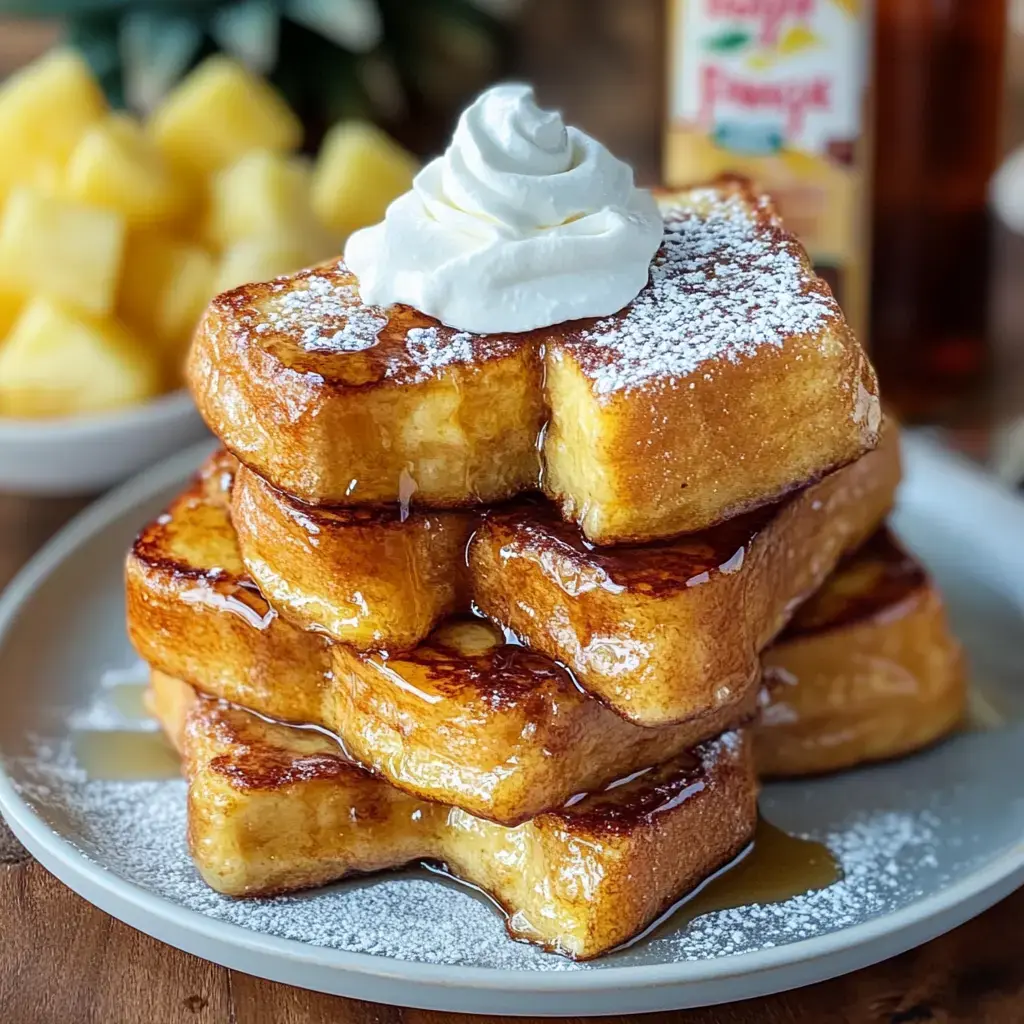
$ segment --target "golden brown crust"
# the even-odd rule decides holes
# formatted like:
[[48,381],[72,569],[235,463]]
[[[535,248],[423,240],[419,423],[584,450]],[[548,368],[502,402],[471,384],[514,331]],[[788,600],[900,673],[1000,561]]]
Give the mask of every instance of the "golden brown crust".
[[280,493],[251,470],[241,467],[232,492],[232,520],[247,570],[268,599],[295,623],[364,650],[413,648],[443,617],[469,605],[464,570],[465,548],[477,518],[473,513],[416,511],[404,514],[396,507],[368,507],[331,511],[306,507]]
[[216,890],[238,896],[263,895],[317,886],[355,872],[375,871],[423,860],[441,861],[458,876],[490,893],[509,913],[507,922],[511,935],[579,959],[592,958],[622,944],[649,924],[660,912],[740,852],[751,839],[756,821],[756,784],[749,742],[742,733],[730,733],[645,776],[511,829],[405,795],[347,761],[325,736],[272,724],[238,709],[197,697],[189,687],[159,673],[153,673],[154,705],[169,736],[181,746],[189,783],[189,831],[191,847],[200,874]]
[[142,530],[126,560],[126,600],[129,637],[143,659],[211,692],[230,687],[235,701],[248,706],[262,694],[265,714],[302,720],[315,718],[330,668],[327,646],[322,638],[289,625],[270,607],[246,573],[220,490],[210,494],[205,483],[232,469],[219,455],[205,464],[196,482],[159,517]]
[[[314,506],[387,502],[442,509],[496,501],[542,485],[594,543],[634,543],[697,530],[770,502],[856,458],[876,445],[879,417],[875,375],[822,281],[815,277],[799,244],[783,230],[769,202],[734,180],[670,198],[666,242],[655,262],[651,285],[622,313],[603,321],[579,321],[524,335],[479,336],[454,331],[401,305],[385,309],[360,305],[353,276],[339,263],[226,293],[213,301],[193,343],[188,376],[202,414],[231,452],[275,486]],[[696,244],[673,255],[683,224],[723,225],[731,230],[706,229],[717,249]],[[642,309],[653,310],[658,345],[651,353]],[[646,374],[667,352],[675,354],[660,370]],[[738,274],[735,291],[715,284]],[[701,310],[714,310],[715,329],[702,334],[710,318]],[[733,297],[748,290],[753,299],[745,306]],[[772,286],[759,300],[758,283]]]
[[349,753],[400,788],[426,799],[438,799],[503,824],[516,824],[564,803],[573,796],[660,763],[754,714],[758,694],[753,690],[738,704],[725,706],[680,725],[649,729],[630,723],[581,691],[567,670],[542,654],[505,642],[500,630],[483,620],[465,617],[446,620],[423,644],[405,655],[358,654],[339,644],[332,650],[337,699],[330,711],[332,727],[343,735]]
[[765,679],[771,697],[754,736],[759,772],[771,776],[808,775],[849,768],[862,763],[900,756],[930,744],[956,727],[964,715],[966,693],[963,654],[948,629],[941,596],[922,568],[882,530],[830,578],[827,584],[800,611],[789,629],[763,656]]
[[425,644],[404,656],[363,655],[340,645],[331,650],[321,637],[291,625],[273,611],[243,571],[223,502],[204,502],[193,487],[142,533],[127,562],[128,632],[140,655],[156,668],[185,680],[204,692],[286,721],[315,723],[341,735],[352,754],[397,785],[424,798],[453,804],[510,826],[564,802],[574,794],[661,762],[755,712],[756,695],[680,726],[649,730],[629,723],[580,691],[568,673],[543,655],[505,644],[499,631],[480,620],[447,622]]
[[234,518],[244,559],[265,594],[285,618],[363,650],[409,651],[445,616],[466,608],[470,599],[490,618],[510,628],[525,644],[568,666],[582,687],[631,721],[651,727],[721,716],[749,701],[758,681],[760,650],[779,632],[800,600],[817,588],[843,554],[865,539],[887,513],[900,475],[896,428],[887,428],[881,447],[778,505],[760,509],[696,535],[647,545],[595,548],[544,499],[523,499],[476,514],[411,512],[405,522],[392,510],[313,511],[242,470],[234,490]]
[[[467,342],[471,357],[425,370],[411,358],[408,331],[432,331],[443,343],[458,343],[458,334],[407,307],[360,307],[351,274],[336,262],[270,282],[245,285],[216,297],[209,307],[195,337],[189,357],[188,378],[198,406],[211,429],[240,460],[280,488],[312,504],[414,501],[418,504],[445,507],[500,500],[535,484],[538,473],[536,441],[544,416],[541,394],[542,366],[538,346],[527,336],[474,336]],[[355,351],[343,349],[350,326],[359,347]],[[307,294],[314,296],[304,306],[295,299]]]
[[701,534],[642,547],[593,548],[573,529],[534,508],[489,514],[468,548],[474,600],[485,614],[511,629],[530,646],[566,664],[587,690],[633,721],[651,726],[682,720],[744,698],[758,684],[760,651],[785,625],[795,608],[822,583],[843,554],[857,546],[874,530],[890,508],[900,475],[897,432],[891,427],[879,448],[778,505],[753,512]]

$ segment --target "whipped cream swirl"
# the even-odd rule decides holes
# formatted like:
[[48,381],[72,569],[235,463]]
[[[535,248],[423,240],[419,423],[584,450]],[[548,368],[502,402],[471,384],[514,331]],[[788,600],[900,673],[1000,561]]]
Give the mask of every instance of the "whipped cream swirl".
[[663,221],[651,193],[635,188],[632,169],[584,132],[565,126],[559,113],[538,109],[530,86],[500,85],[482,94],[462,115],[448,150],[421,170],[409,191],[390,204],[383,222],[352,234],[345,247],[344,260],[359,280],[362,301],[370,306],[404,302],[456,329],[478,333],[521,332],[579,318],[607,316],[625,307],[647,284],[650,261],[662,241]]

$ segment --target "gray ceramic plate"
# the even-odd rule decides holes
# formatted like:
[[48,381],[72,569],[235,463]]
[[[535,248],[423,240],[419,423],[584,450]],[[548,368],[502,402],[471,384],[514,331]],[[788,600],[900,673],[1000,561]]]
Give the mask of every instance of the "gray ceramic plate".
[[494,910],[469,892],[414,871],[349,882],[307,895],[260,901],[231,901],[214,895],[195,879],[184,844],[184,784],[180,781],[90,781],[76,762],[70,738],[74,729],[147,728],[147,722],[127,720],[102,684],[134,661],[123,630],[122,557],[136,529],[170,498],[200,458],[194,450],[158,467],[88,510],[39,555],[0,599],[0,666],[5,712],[0,721],[0,808],[22,841],[45,866],[97,906],[166,942],[233,968],[288,983],[369,1000],[450,1010],[531,1015],[624,1013],[723,1002],[807,984],[861,967],[927,940],[978,913],[1024,881],[1024,530],[1024,506],[972,468],[935,449],[925,438],[906,444],[907,476],[895,525],[933,569],[947,593],[956,629],[967,645],[987,716],[1005,723],[989,731],[964,734],[916,758],[830,779],[768,786],[761,801],[764,814],[783,828],[827,842],[844,866],[843,883],[775,905],[715,912],[684,928],[667,924],[646,941],[590,964],[578,965],[508,940]]

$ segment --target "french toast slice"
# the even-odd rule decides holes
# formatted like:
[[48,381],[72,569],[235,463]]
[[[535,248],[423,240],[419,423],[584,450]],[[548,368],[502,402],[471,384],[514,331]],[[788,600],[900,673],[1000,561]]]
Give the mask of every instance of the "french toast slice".
[[796,495],[698,534],[642,546],[595,548],[545,500],[523,500],[479,513],[411,511],[403,523],[399,514],[378,509],[318,510],[299,503],[241,467],[233,488],[233,519],[246,567],[275,608],[292,621],[362,650],[410,651],[443,617],[467,609],[471,598],[481,612],[512,630],[525,644],[567,665],[582,686],[631,720],[651,726],[687,720],[747,699],[756,684],[759,651],[784,625],[797,603],[819,586],[844,553],[861,543],[883,519],[891,504],[900,473],[896,427],[885,424],[880,447]]
[[188,839],[199,875],[215,890],[234,896],[270,895],[316,886],[350,875],[426,861],[440,862],[453,874],[490,894],[505,910],[509,935],[580,960],[595,957],[628,941],[701,881],[736,857],[751,840],[756,822],[756,786],[750,742],[743,732],[731,732],[619,786],[594,793],[516,827],[507,828],[439,804],[418,800],[397,790],[348,759],[337,744],[319,732],[278,725],[227,704],[201,697],[185,684],[154,671],[151,683],[151,707],[182,754],[188,782]]
[[228,499],[236,463],[228,454],[219,451],[204,463],[192,484],[159,517],[141,530],[126,561],[126,596],[128,635],[144,660],[189,681],[202,682],[209,693],[230,692],[235,702],[249,707],[262,700],[265,714],[311,721],[316,718],[330,671],[329,647],[322,637],[297,629],[280,618],[261,595],[242,563],[228,513]]
[[521,335],[476,335],[455,331],[402,305],[383,308],[361,305],[355,279],[340,262],[224,293],[213,300],[193,342],[187,376],[208,425],[244,464],[307,505],[386,503],[445,508],[492,502],[541,486],[594,544],[641,542],[695,531],[779,499],[875,447],[880,419],[875,375],[824,282],[816,278],[801,247],[782,227],[768,199],[730,178],[708,187],[664,195],[665,242],[652,266],[651,282],[623,312],[599,321],[577,321]]
[[801,601],[817,590],[844,554],[857,547],[874,531],[890,509],[900,477],[898,433],[888,422],[879,447],[781,503],[757,510],[700,533],[653,545],[593,548],[572,525],[533,505],[494,510],[485,517],[468,548],[472,595],[477,607],[528,645],[568,666],[585,689],[630,720],[650,727],[679,721],[740,701],[758,685],[760,652],[783,628]]
[[829,578],[821,590],[799,609],[786,632],[762,655],[768,701],[754,734],[757,768],[764,776],[792,776],[821,773],[906,754],[934,742],[961,723],[965,710],[966,690],[962,651],[948,629],[941,596],[923,568],[882,528]]
[[360,653],[289,624],[266,602],[242,566],[220,487],[230,473],[230,458],[215,457],[193,485],[140,534],[125,564],[129,636],[141,656],[154,668],[184,680],[206,693],[284,721],[316,724],[338,734],[354,756],[398,786],[424,798],[456,806],[510,826],[562,804],[576,794],[662,762],[756,712],[756,691],[742,701],[681,725],[652,730],[629,723],[578,689],[568,672],[544,656],[504,642],[501,632],[482,620],[448,620],[425,643],[404,657]]
[[448,619],[421,645],[404,655],[362,654],[340,644],[331,649],[337,694],[330,727],[342,735],[349,753],[398,787],[426,799],[438,799],[503,824],[516,824],[569,799],[576,793],[592,790],[672,758],[706,738],[755,716],[758,692],[752,688],[739,702],[721,706],[681,724],[651,729],[632,724],[580,690],[565,667],[530,649],[507,642],[501,630],[485,620],[467,616]]
[[824,281],[817,277],[801,244],[785,230],[770,200],[739,179],[723,179],[711,187],[662,194],[660,202],[665,220],[665,240],[652,265],[650,285],[623,312],[599,321],[572,326],[547,340],[546,391],[551,413],[544,444],[544,489],[595,544],[645,541],[702,529],[778,499],[853,460],[876,445],[881,417],[876,376]]
[[263,594],[297,624],[362,649],[408,649],[416,646],[444,616],[468,606],[464,552],[477,517],[471,512],[400,510],[396,506],[320,509],[289,499],[252,471],[240,465],[233,490],[231,517],[246,567]]
[[452,330],[404,305],[385,309],[360,304],[355,278],[338,261],[269,282],[243,285],[214,298],[195,335],[186,372],[199,409],[212,430],[241,461],[278,487],[308,503],[347,505],[386,502],[444,507],[496,501],[535,486],[540,466],[536,441],[546,415],[542,398],[543,365],[538,345],[530,336],[502,335],[475,336]]
[[[817,589],[842,557],[870,535],[889,511],[900,474],[897,428],[886,423],[879,447],[796,495],[696,535],[642,546],[594,548],[545,501],[518,502],[472,517],[467,513],[411,513],[408,522],[383,522],[364,512],[314,512],[266,484],[256,474],[241,469],[233,489],[234,521],[244,562],[274,606],[297,625],[316,629],[366,651],[381,648],[394,655],[426,640],[427,628],[417,637],[407,626],[466,608],[466,599],[529,647],[567,666],[581,686],[633,722],[654,728],[740,707],[758,687],[760,650],[783,628],[800,601]],[[446,543],[442,530],[424,528],[450,518],[457,543]],[[360,610],[375,612],[373,634],[361,629]],[[364,595],[384,595],[368,602]]]

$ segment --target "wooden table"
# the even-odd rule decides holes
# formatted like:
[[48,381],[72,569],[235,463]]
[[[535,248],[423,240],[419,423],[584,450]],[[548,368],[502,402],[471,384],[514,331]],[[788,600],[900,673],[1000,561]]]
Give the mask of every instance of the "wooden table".
[[[394,1008],[325,996],[261,980],[216,966],[157,942],[104,914],[67,889],[29,856],[0,822],[0,1017],[2,1024],[318,1024],[439,1024],[444,1021],[500,1020]],[[1020,1024],[1024,1019],[1024,893],[1023,889],[977,919],[919,949],[844,978],[765,999],[702,1010],[616,1019],[623,1021],[693,1024],[833,1024]],[[0,586],[83,502],[78,500],[36,501],[0,497]]]

